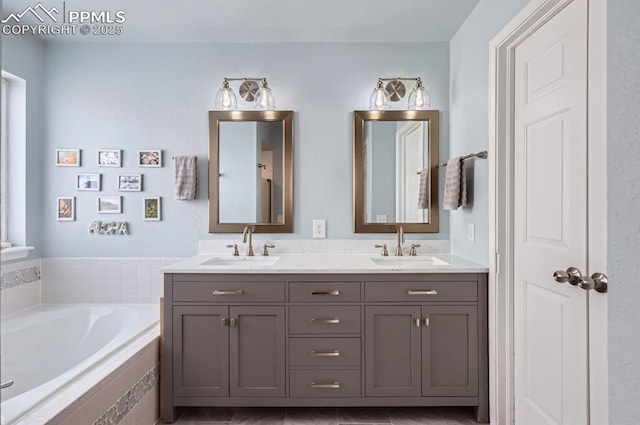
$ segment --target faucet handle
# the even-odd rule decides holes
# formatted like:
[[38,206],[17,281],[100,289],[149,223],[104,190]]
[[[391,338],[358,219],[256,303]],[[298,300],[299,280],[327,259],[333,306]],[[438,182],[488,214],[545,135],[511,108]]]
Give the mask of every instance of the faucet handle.
[[264,243],[266,244],[263,245],[262,256],[269,256],[268,248],[275,248],[276,246],[276,245],[272,243],[268,244]]
[[237,244],[229,244],[225,246],[228,248],[233,248],[233,252],[232,255],[235,256],[239,256],[239,253]]
[[421,244],[411,244],[411,246],[409,254],[411,256],[417,256],[417,252],[415,248],[420,247],[421,247]]
[[388,252],[387,245],[385,244],[377,244],[376,243],[375,248],[382,248],[381,255],[382,256],[388,256]]

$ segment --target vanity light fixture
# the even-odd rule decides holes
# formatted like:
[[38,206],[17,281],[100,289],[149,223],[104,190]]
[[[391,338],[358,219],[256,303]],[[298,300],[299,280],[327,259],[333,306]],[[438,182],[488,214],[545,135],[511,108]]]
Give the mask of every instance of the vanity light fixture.
[[222,85],[216,96],[216,108],[222,110],[237,110],[237,99],[235,94],[228,83],[231,81],[242,81],[239,87],[239,93],[242,99],[248,102],[254,102],[255,109],[262,110],[275,110],[275,99],[271,90],[268,86],[266,78],[224,78]]
[[[379,78],[375,88],[370,98],[369,107],[370,110],[385,110],[390,108],[390,102],[397,102],[404,98],[406,94],[406,89],[405,84],[401,81],[415,81],[416,85],[411,91],[409,95],[407,109],[414,110],[428,109],[431,105],[430,100],[430,96],[423,84],[420,77],[399,77],[397,78]],[[384,81],[388,82],[385,87]]]

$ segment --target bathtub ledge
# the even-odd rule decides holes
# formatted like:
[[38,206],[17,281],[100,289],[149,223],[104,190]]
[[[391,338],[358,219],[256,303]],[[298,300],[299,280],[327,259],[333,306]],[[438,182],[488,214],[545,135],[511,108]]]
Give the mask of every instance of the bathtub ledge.
[[34,246],[20,246],[18,247],[13,247],[3,248],[0,252],[1,263],[20,259],[25,258],[28,256],[29,251],[34,250]]

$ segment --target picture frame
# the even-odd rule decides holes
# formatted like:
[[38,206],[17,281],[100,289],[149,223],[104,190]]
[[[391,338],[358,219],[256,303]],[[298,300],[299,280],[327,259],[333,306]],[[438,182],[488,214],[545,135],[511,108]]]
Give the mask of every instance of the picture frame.
[[161,197],[144,197],[143,200],[143,221],[161,221]]
[[122,213],[122,196],[99,196],[97,199],[97,213],[102,214],[118,214]]
[[101,174],[95,173],[80,173],[76,175],[76,190],[83,191],[101,191]]
[[61,148],[56,150],[56,166],[77,167],[79,167],[81,162],[81,149],[69,149]]
[[121,167],[122,150],[118,149],[98,149],[97,154],[97,165],[101,167]]
[[141,167],[162,167],[162,150],[158,149],[148,149],[144,150],[138,150],[137,156],[138,166]]
[[118,191],[142,191],[142,174],[119,174],[118,177]]
[[75,197],[57,197],[56,205],[57,215],[57,221],[75,221]]

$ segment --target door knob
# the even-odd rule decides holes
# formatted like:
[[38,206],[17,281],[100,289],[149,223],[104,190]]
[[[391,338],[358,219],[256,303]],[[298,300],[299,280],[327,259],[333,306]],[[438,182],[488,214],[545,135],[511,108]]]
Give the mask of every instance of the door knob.
[[591,275],[591,278],[594,280],[595,286],[594,288],[596,292],[603,293],[607,293],[608,289],[608,277],[603,273],[596,272]]
[[577,285],[581,282],[583,277],[579,269],[575,267],[569,267],[566,271],[558,270],[554,272],[554,278],[556,282],[563,283],[569,282],[572,285]]

